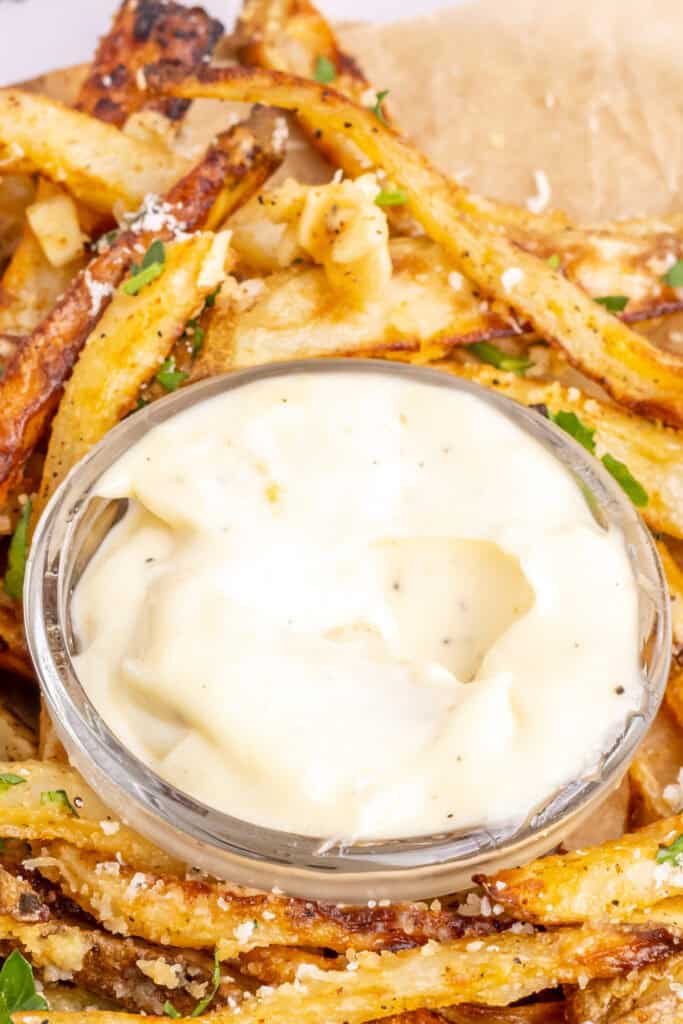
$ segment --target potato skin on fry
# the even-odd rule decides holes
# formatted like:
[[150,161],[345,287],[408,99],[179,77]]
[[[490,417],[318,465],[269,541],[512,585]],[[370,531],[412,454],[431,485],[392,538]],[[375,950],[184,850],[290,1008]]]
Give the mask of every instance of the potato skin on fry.
[[[167,59],[188,69],[198,66],[204,57],[211,54],[223,31],[222,23],[208,15],[201,7],[188,8],[178,3],[164,3],[159,0],[125,0],[116,15],[110,31],[100,42],[89,74],[82,86],[76,109],[121,128],[130,114],[149,104],[146,91],[140,88],[141,80],[136,72],[144,70],[145,65]],[[148,105],[152,109],[157,109],[172,121],[180,120],[187,109],[188,103],[165,99]]]
[[[4,411],[0,422],[0,506],[21,478],[24,462],[41,436],[61,396],[61,390],[88,335],[142,247],[143,253],[155,238],[169,241],[175,233],[166,226],[157,231],[138,231],[130,229],[121,233],[110,247],[93,258],[86,269],[77,276],[54,308],[11,359],[0,382],[0,407]],[[249,180],[249,171],[253,164],[262,164],[263,151],[246,129],[237,126],[217,139],[200,164],[169,191],[165,200],[172,215],[185,231],[194,231],[208,223],[217,203],[223,216],[232,202],[245,200],[251,193],[244,194],[244,182]],[[253,185],[254,190],[262,184],[263,176],[257,175]]]

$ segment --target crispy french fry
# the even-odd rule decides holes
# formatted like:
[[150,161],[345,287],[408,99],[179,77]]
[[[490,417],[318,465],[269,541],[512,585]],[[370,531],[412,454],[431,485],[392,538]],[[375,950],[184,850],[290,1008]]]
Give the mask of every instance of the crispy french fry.
[[9,917],[16,921],[23,922],[35,922],[48,920],[49,910],[47,906],[25,878],[13,874],[0,867],[0,915]]
[[[98,856],[62,843],[53,843],[50,851],[51,865],[63,890],[83,908],[99,917],[106,928],[113,930],[120,924],[149,941],[191,948],[216,947],[221,959],[231,959],[256,947],[284,944],[324,947],[341,951],[383,948],[399,945],[421,944],[435,938],[444,939],[465,934],[480,935],[495,930],[491,919],[464,918],[452,910],[432,911],[419,904],[398,904],[387,907],[340,906],[290,898],[275,894],[241,890],[227,883],[188,880],[141,872],[123,866],[115,876],[96,871]],[[0,833],[4,827],[0,818]]]
[[[678,654],[683,647],[683,572],[664,541],[659,539],[656,543],[665,573],[670,594],[672,626],[674,653]],[[678,717],[679,722],[683,727],[683,707]]]
[[655,905],[666,899],[683,895],[683,872],[668,862],[658,862],[657,857],[660,848],[669,844],[683,832],[683,814],[668,818],[595,848],[542,858],[520,868],[501,871],[493,876],[476,876],[488,893],[513,916],[534,923],[546,925],[575,923],[583,921],[628,921],[645,909],[649,920],[657,920]]
[[[665,697],[666,703],[677,723],[679,729],[683,730],[683,668],[680,664],[676,663],[672,668],[667,684],[667,688]],[[683,760],[678,766],[683,767]]]
[[262,947],[256,947],[239,957],[240,970],[245,976],[254,978],[266,985],[275,986],[296,980],[299,969],[302,965],[313,965],[320,971],[346,969],[348,961],[343,957],[330,957],[311,949],[288,945],[278,945],[274,944]]
[[76,109],[121,128],[129,116],[142,107],[156,109],[173,122],[179,120],[185,112],[186,104],[170,101],[150,102],[144,86],[144,66],[160,60],[169,60],[188,69],[198,66],[203,59],[211,54],[223,30],[221,23],[211,17],[200,7],[187,7],[175,2],[160,4],[151,0],[124,0],[113,21],[110,31],[100,42],[92,66],[79,94]]
[[28,223],[39,242],[48,261],[52,267],[61,267],[83,257],[85,238],[81,230],[77,207],[73,198],[56,186],[52,186],[50,195],[43,198],[39,198],[27,208],[26,215]]
[[567,1018],[568,1024],[585,1024],[588,1020],[595,1024],[680,1024],[683,1020],[683,1005],[680,995],[680,987],[683,983],[683,954],[678,953],[659,964],[649,966],[621,977],[593,982],[583,989],[578,989],[568,997]]
[[124,134],[114,127],[41,96],[16,89],[0,89],[0,151],[15,145],[35,170],[58,183],[63,183],[74,196],[93,209],[109,214],[115,208],[134,210],[148,193],[165,193],[187,170],[187,161],[166,147],[145,143]]
[[217,139],[204,158],[167,196],[151,217],[143,216],[138,223],[120,234],[113,244],[93,258],[87,268],[78,275],[52,311],[10,361],[0,382],[0,407],[4,410],[0,425],[0,504],[21,478],[24,462],[41,436],[61,396],[61,390],[86,339],[134,260],[157,238],[167,241],[173,239],[180,229],[192,231],[205,226],[212,227],[214,216],[224,217],[234,204],[246,200],[278,163],[279,157],[259,147],[248,128],[238,125]]
[[0,760],[5,761],[25,760],[35,758],[37,751],[37,741],[35,733],[18,717],[7,703],[4,694],[0,703]]
[[551,1002],[541,1002],[527,1005],[507,1007],[485,1007],[473,1005],[465,1005],[439,1009],[439,1016],[452,1024],[565,1024],[565,1002],[558,1000]]
[[[171,1001],[181,1014],[190,1015],[198,1000],[187,988],[210,980],[212,968],[212,958],[204,953],[151,946],[139,939],[113,936],[95,927],[70,922],[57,916],[37,923],[24,923],[7,916],[0,916],[0,944],[5,948],[18,948],[40,970],[71,976],[77,984],[100,995],[116,1000],[118,1005],[152,1014],[162,1014],[166,1000]],[[217,997],[217,1006],[231,998],[236,1001],[243,991],[236,983],[225,980]],[[67,1013],[65,1019],[74,1021]]]
[[640,511],[653,529],[677,536],[683,536],[683,516],[676,493],[683,484],[683,433],[651,422],[610,403],[585,394],[575,387],[564,387],[558,383],[528,379],[481,364],[448,362],[439,364],[442,368],[504,394],[528,406],[543,406],[554,414],[561,411],[573,412],[590,428],[595,430],[595,440],[598,455],[609,452],[625,463],[647,491],[649,503]]
[[678,808],[666,800],[665,793],[667,787],[677,782],[679,769],[683,766],[683,731],[669,708],[664,704],[638,749],[629,770],[631,793],[630,819],[632,827],[641,827],[668,816]]
[[[474,943],[467,939],[399,953],[360,953],[355,971],[316,972],[315,967],[295,984],[286,984],[230,1010],[217,1011],[211,1018],[214,1024],[226,1024],[235,1020],[245,1024],[289,1024],[294,1019],[300,1024],[357,1024],[419,1009],[435,1009],[469,1001],[492,1006],[504,1005],[550,987],[614,975],[662,959],[675,947],[675,940],[663,929],[579,928],[529,936],[509,932]],[[41,1013],[41,1018],[52,1024],[70,1024],[64,1015]],[[116,1024],[124,1018],[113,1015],[98,1015],[99,1024]],[[26,1020],[17,1014],[14,1021]]]
[[198,96],[264,103],[304,112],[319,132],[347,133],[372,163],[383,168],[392,180],[408,193],[407,207],[428,233],[483,292],[510,306],[523,321],[528,320],[539,335],[561,346],[571,362],[585,374],[599,381],[619,402],[635,410],[673,424],[683,424],[683,364],[625,326],[545,262],[519,249],[474,212],[469,193],[440,174],[416,151],[378,120],[372,111],[352,103],[330,89],[283,74],[247,69],[208,69],[184,78],[166,67],[153,74],[154,85],[166,95],[193,98]]
[[[74,769],[53,761],[22,761],[0,763],[0,773],[22,777],[26,782],[9,786],[0,799],[0,837],[43,841],[62,839],[112,859],[118,854],[128,865],[142,869],[162,871],[169,874],[184,873],[184,866],[130,829],[113,818],[111,812],[98,798]],[[79,815],[74,815],[61,803],[41,801],[41,793],[64,791]]]
[[35,193],[35,184],[29,176],[17,176],[8,175],[0,177],[0,268],[12,254],[21,237],[23,231],[25,210],[28,204],[33,201]]
[[26,647],[22,628],[13,609],[7,605],[0,598],[0,668],[21,676],[32,679],[34,676],[33,671]]
[[39,516],[49,498],[71,468],[95,444],[131,409],[142,384],[155,373],[175,341],[183,333],[187,320],[201,308],[204,299],[223,279],[227,254],[228,235],[224,232],[216,235],[207,232],[173,243],[167,248],[163,274],[136,296],[128,295],[119,290],[85,345],[68,383],[52,427],[39,495],[35,505],[35,516]]

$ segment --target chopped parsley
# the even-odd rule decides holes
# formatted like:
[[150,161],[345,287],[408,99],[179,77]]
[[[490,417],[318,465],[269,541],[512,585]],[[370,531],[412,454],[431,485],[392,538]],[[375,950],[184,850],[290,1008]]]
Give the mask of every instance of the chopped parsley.
[[615,313],[622,312],[625,308],[629,301],[629,297],[622,295],[607,295],[609,296],[596,297],[594,301],[603,306],[610,312]]
[[203,344],[205,333],[199,322],[199,317],[187,320],[185,331],[186,336],[191,340],[191,353],[193,360],[201,350]]
[[61,810],[68,811],[74,817],[79,818],[78,813],[64,789],[44,791],[40,794],[40,801],[41,805],[46,805],[53,804]]
[[572,437],[588,451],[592,454],[595,454],[596,447],[594,439],[595,433],[595,429],[591,428],[584,424],[574,412],[560,411],[555,414],[551,414],[551,418],[556,424],[560,428]]
[[468,350],[480,360],[501,370],[523,375],[533,363],[526,357],[512,355],[500,349],[496,346],[488,342],[478,342],[467,345]]
[[202,312],[206,309],[211,308],[215,305],[216,299],[222,287],[222,283],[219,283],[213,291],[206,296]]
[[376,101],[374,105],[371,109],[375,116],[386,126],[387,122],[382,108],[382,104],[389,92],[389,90],[383,90],[376,93]]
[[639,481],[635,479],[625,464],[608,453],[603,456],[601,461],[608,471],[618,483],[636,507],[645,507],[648,503],[648,494]]
[[9,788],[26,783],[26,779],[13,773],[2,773],[0,776],[0,794],[3,794],[9,790]]
[[678,259],[663,276],[662,279],[666,284],[673,288],[683,287],[683,259]]
[[136,295],[147,285],[160,276],[163,272],[165,260],[165,252],[163,242],[157,238],[149,247],[140,264],[132,263],[131,268],[131,277],[122,284],[122,290],[129,295]]
[[393,190],[388,190],[382,189],[377,195],[374,200],[375,204],[381,207],[396,206],[406,204],[408,197],[408,193],[403,189],[397,188]]
[[551,269],[556,270],[560,269],[561,265],[561,260],[559,254],[555,253],[548,258],[547,262]]
[[[214,951],[214,965],[212,977],[212,989],[204,998],[199,1001],[191,1013],[190,1017],[198,1017],[204,1012],[213,1000],[217,993],[220,986],[221,974],[220,961],[218,955],[218,950]],[[175,1020],[182,1016],[175,1008],[170,1001],[166,1001],[164,1005],[164,1013]]]
[[149,405],[149,401],[143,397],[139,396],[134,407],[130,409],[125,418],[132,415],[136,412]]
[[184,382],[188,376],[187,372],[176,370],[175,356],[169,356],[162,364],[154,379],[167,391],[171,392],[176,390],[178,386]]
[[659,846],[656,856],[657,863],[670,863],[675,866],[680,866],[683,862],[683,833],[680,833],[669,846]]
[[[648,503],[648,494],[640,483],[633,476],[626,465],[607,452],[602,456],[601,460],[605,468],[619,484],[636,507],[645,507]],[[574,412],[560,411],[555,414],[550,414],[553,421],[592,454],[596,455],[595,430],[584,424]]]
[[328,84],[334,81],[337,76],[337,70],[334,62],[324,55],[319,55],[316,59],[314,71],[315,80],[321,84]]
[[0,971],[0,1024],[11,1024],[11,1014],[23,1011],[48,1010],[48,1004],[42,995],[37,992],[31,966],[18,950],[13,950],[6,959]]
[[7,568],[4,578],[4,590],[7,595],[16,600],[20,600],[22,596],[26,564],[28,553],[28,532],[32,507],[31,501],[27,500],[23,507],[9,546]]

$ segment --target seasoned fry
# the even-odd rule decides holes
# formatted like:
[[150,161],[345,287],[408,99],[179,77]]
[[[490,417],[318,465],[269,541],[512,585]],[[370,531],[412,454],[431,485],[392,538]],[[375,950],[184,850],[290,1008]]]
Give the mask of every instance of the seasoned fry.
[[48,261],[52,267],[61,267],[83,257],[85,237],[81,230],[76,204],[71,196],[52,184],[49,189],[50,194],[39,197],[27,208],[26,215],[29,224],[39,242]]
[[[168,999],[181,1013],[190,1014],[198,1000],[190,991],[211,978],[212,958],[205,953],[154,947],[138,939],[113,936],[97,928],[57,917],[39,923],[23,923],[6,916],[0,916],[0,948],[7,950],[17,948],[31,959],[38,969],[46,970],[49,976],[67,975],[84,988],[114,1000],[123,1007],[160,1015]],[[226,977],[217,996],[217,1006],[231,998],[235,1001],[241,996],[242,988]]]
[[676,954],[659,964],[649,966],[626,976],[604,981],[595,981],[583,989],[578,989],[568,998],[567,1013],[568,1024],[583,1024],[589,1020],[596,1024],[678,1024],[683,1018],[683,1007],[680,996],[680,987],[683,982],[683,954]]
[[[489,226],[483,218],[472,213],[468,190],[449,182],[421,156],[383,124],[369,110],[353,104],[330,89],[280,73],[240,69],[207,69],[186,78],[176,77],[168,67],[154,74],[154,82],[163,93],[191,99],[199,96],[265,103],[303,111],[320,132],[347,133],[374,164],[378,165],[408,194],[407,206],[426,231],[485,293],[508,305],[542,337],[563,347],[570,361],[585,374],[599,381],[619,402],[633,409],[676,425],[683,424],[683,366],[678,359],[655,348],[648,340],[633,332],[542,260],[522,251]],[[510,270],[514,272],[515,285],[510,285]]]
[[464,918],[452,910],[430,911],[424,905],[398,904],[387,907],[359,907],[307,902],[270,893],[246,892],[226,883],[188,880],[141,872],[124,866],[115,876],[96,872],[97,856],[56,842],[51,849],[51,863],[65,892],[84,909],[94,914],[112,931],[123,920],[128,929],[150,941],[192,948],[216,947],[221,959],[231,959],[255,947],[283,944],[325,947],[340,951],[399,947],[424,943],[431,939],[447,940],[455,936],[487,934],[496,929],[490,920]]
[[439,1016],[452,1024],[565,1024],[564,1001],[544,1002],[512,1007],[503,1007],[459,1006],[439,1009]]
[[24,224],[24,215],[26,207],[33,200],[35,192],[35,184],[29,176],[17,176],[8,175],[0,177],[0,268],[12,254],[21,237]]
[[[667,800],[667,788],[677,783],[679,769],[683,766],[683,733],[669,707],[663,705],[638,750],[629,770],[631,789],[630,821],[633,827],[641,827],[668,816],[679,808]],[[677,674],[675,669],[672,676]]]
[[0,668],[27,678],[33,678],[33,671],[25,644],[22,628],[11,608],[0,599]]
[[206,232],[172,244],[167,248],[163,274],[135,297],[119,291],[86,343],[67,386],[52,427],[39,495],[34,507],[36,518],[72,466],[132,408],[141,385],[156,372],[176,339],[182,334],[188,319],[201,308],[204,299],[223,279],[228,237],[225,233],[214,235]]
[[[141,869],[162,871],[167,874],[184,873],[184,866],[121,823],[114,819],[111,812],[90,789],[74,769],[54,761],[26,761],[0,763],[0,774],[11,774],[25,779],[24,783],[9,786],[0,796],[0,837],[43,841],[61,839],[114,859],[118,853],[127,865]],[[50,791],[64,791],[79,816],[74,816],[63,805],[50,802],[41,802],[41,794]]]
[[[674,664],[668,681],[665,699],[668,707],[672,713],[676,721],[679,730],[683,730],[683,667],[679,664]],[[683,766],[683,762],[679,766]]]
[[35,734],[14,712],[6,703],[6,699],[3,695],[0,705],[0,760],[7,761],[26,760],[34,758],[37,752],[37,743]]
[[147,194],[166,192],[187,170],[187,161],[166,147],[130,137],[107,124],[41,96],[15,89],[2,89],[0,93],[0,151],[16,146],[33,169],[58,183],[63,183],[74,196],[93,209],[110,214],[113,209],[134,210]]
[[[659,539],[656,543],[665,573],[670,595],[674,654],[677,655],[683,646],[683,572],[663,540]],[[678,722],[683,725],[683,717]],[[683,708],[680,713],[683,716]]]
[[21,477],[24,463],[46,426],[61,396],[61,389],[73,366],[83,344],[134,260],[157,238],[169,241],[181,231],[192,231],[204,226],[213,227],[213,216],[225,217],[234,203],[242,202],[259,186],[277,161],[275,156],[263,151],[247,128],[238,126],[218,138],[201,162],[169,192],[163,203],[156,202],[141,214],[137,222],[119,235],[112,245],[94,257],[86,269],[78,275],[52,311],[10,361],[0,382],[0,406],[4,410],[0,426],[0,504]]
[[643,829],[592,849],[545,857],[519,868],[502,871],[493,876],[476,876],[487,893],[515,917],[534,923],[547,925],[576,923],[582,921],[626,921],[647,907],[649,920],[657,920],[656,905],[666,898],[683,895],[683,873],[669,862],[657,860],[658,851],[683,833],[683,814],[658,821]]
[[[288,1024],[294,1019],[300,1024],[357,1024],[421,1008],[434,1009],[468,1001],[497,1007],[559,984],[572,984],[595,977],[607,977],[664,958],[675,945],[675,940],[663,929],[627,929],[607,928],[599,931],[581,928],[531,936],[508,933],[472,943],[468,938],[420,949],[399,953],[359,954],[357,970],[301,973],[298,984],[287,984],[243,1003],[237,1009],[219,1011],[211,1017],[215,1024],[226,1024],[234,1019],[244,1024]],[[58,1014],[45,1013],[40,1015],[51,1024],[68,1024],[68,1019]],[[100,1024],[114,1024],[123,1019],[116,1015],[99,1015]]]
[[180,120],[188,105],[168,100],[150,103],[144,86],[144,66],[162,60],[169,60],[188,69],[198,66],[204,57],[211,54],[223,30],[221,23],[211,17],[200,7],[189,8],[175,2],[159,4],[157,0],[124,0],[115,17],[109,32],[99,43],[91,69],[81,89],[75,109],[121,128],[129,116],[142,107],[157,109],[171,121]]

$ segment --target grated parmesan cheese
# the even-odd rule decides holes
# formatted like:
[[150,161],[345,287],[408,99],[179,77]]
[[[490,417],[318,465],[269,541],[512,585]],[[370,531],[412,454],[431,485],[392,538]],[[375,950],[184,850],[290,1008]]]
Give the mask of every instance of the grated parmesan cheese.
[[533,173],[536,189],[536,194],[528,198],[526,202],[527,207],[533,214],[539,214],[546,210],[551,198],[551,188],[546,173],[541,169],[536,169]]
[[506,269],[501,276],[501,282],[506,293],[510,293],[514,287],[520,283],[523,279],[524,275],[523,271],[519,268],[515,267],[511,267]]

